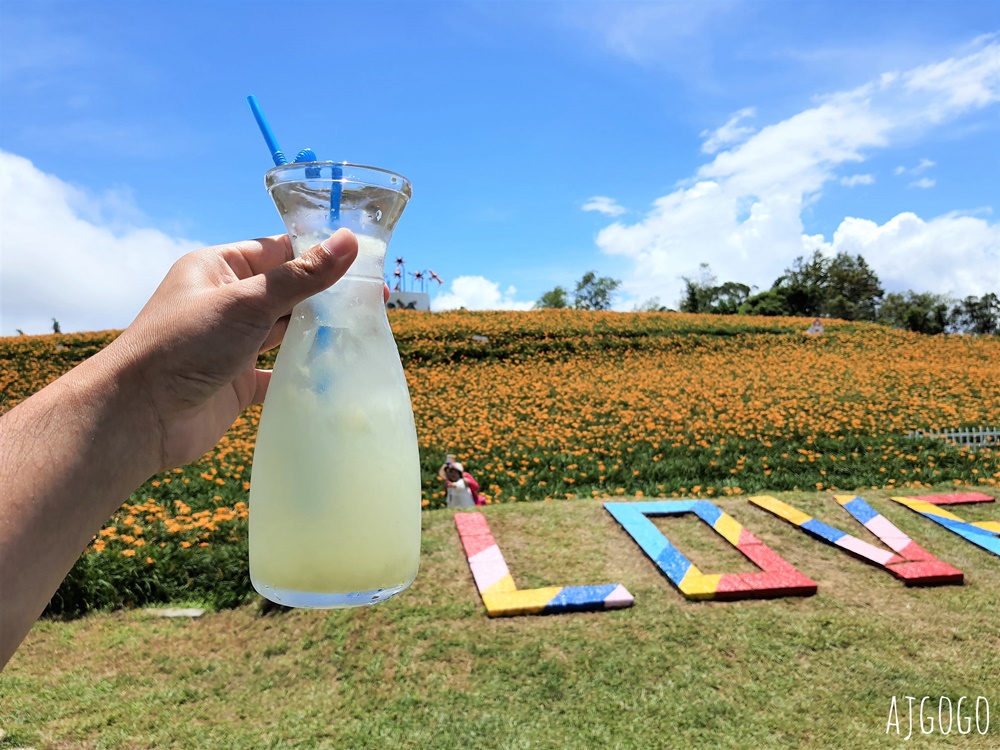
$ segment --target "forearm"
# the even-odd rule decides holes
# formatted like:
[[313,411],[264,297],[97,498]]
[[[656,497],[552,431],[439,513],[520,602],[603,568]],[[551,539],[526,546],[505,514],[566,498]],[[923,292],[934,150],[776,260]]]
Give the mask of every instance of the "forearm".
[[135,488],[160,468],[160,437],[139,372],[131,368],[114,344],[31,397],[0,418],[0,634],[0,667],[5,664],[92,537]]
[[263,401],[270,375],[255,368],[256,356],[280,343],[290,312],[298,303],[326,289],[343,276],[357,256],[357,239],[343,228],[296,259],[287,235],[208,248],[187,254],[177,261],[130,327],[106,349],[0,418],[0,667],[6,662],[92,537],[134,489],[155,472],[192,461],[212,448],[246,406]]

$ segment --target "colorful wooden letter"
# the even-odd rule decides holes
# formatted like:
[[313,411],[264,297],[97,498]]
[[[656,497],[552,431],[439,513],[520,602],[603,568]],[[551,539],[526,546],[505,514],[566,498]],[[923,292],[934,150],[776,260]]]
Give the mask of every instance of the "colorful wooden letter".
[[[709,501],[658,501],[626,503],[607,502],[603,505],[685,597],[694,600],[708,599],[727,600],[805,595],[815,594],[817,586],[733,519]],[[646,516],[675,514],[694,513],[764,571],[760,573],[705,575],[679,551],[670,542]]]
[[797,526],[815,538],[836,547],[864,561],[882,568],[909,585],[963,584],[963,572],[941,561],[918,545],[861,498],[851,495],[839,495],[834,498],[859,522],[894,551],[886,551],[849,534],[819,521],[789,505],[769,496],[749,497],[751,503]]
[[630,607],[634,601],[632,595],[620,584],[568,587],[552,587],[524,590],[518,590],[483,514],[478,512],[454,514],[454,520],[478,589],[490,617],[529,614],[557,614],[569,612],[612,609]]
[[[969,500],[958,496],[948,495],[944,496],[908,497],[893,497],[892,500],[913,510],[983,549],[1000,556],[1000,522],[990,522],[970,523],[938,506],[970,502],[993,502],[993,498],[983,495],[986,499]],[[977,495],[980,493],[968,493]]]
[[975,492],[928,495],[924,495],[914,498],[926,502],[936,505],[948,505],[965,504],[988,503],[994,502],[994,498],[983,493]]

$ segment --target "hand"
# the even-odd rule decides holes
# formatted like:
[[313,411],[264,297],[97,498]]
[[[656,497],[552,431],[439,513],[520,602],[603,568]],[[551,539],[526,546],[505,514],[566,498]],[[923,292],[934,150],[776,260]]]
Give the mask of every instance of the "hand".
[[181,258],[173,267],[134,322],[114,342],[0,417],[0,474],[3,478],[0,508],[0,669],[5,664],[91,538],[125,498],[153,473],[194,460],[212,448],[244,408],[264,398],[271,373],[255,369],[257,355],[281,342],[293,306],[342,278],[357,255],[357,240],[351,232],[343,229],[295,260],[287,235],[202,249]]
[[290,239],[284,235],[201,249],[185,256],[176,262],[136,319],[110,347],[124,370],[139,380],[149,406],[148,415],[159,444],[159,470],[189,463],[211,449],[246,407],[264,400],[271,372],[255,368],[257,355],[281,343],[293,306],[332,285],[343,276],[357,256],[357,240],[349,230],[343,229],[294,260]]

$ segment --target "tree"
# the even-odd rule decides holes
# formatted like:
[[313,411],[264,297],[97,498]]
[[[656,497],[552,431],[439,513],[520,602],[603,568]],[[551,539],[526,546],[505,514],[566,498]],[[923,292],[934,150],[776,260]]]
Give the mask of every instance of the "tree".
[[53,329],[53,333],[57,334],[61,334],[61,329],[58,321],[54,318],[52,320]]
[[715,285],[716,279],[707,263],[703,263],[698,267],[699,277],[696,281],[689,276],[680,277],[684,282],[684,294],[678,306],[681,312],[691,312],[695,313],[706,312],[705,308],[708,303],[708,290]]
[[842,251],[832,258],[827,257],[817,250],[808,261],[803,256],[799,256],[771,288],[783,294],[792,315],[807,317],[823,316],[836,317],[848,320],[875,320],[879,302],[885,294],[877,276],[860,255],[854,257]]
[[918,293],[908,290],[905,294],[895,293],[887,294],[879,307],[876,322],[893,327],[925,334],[939,334],[945,332],[950,320],[949,308],[952,302],[947,296],[930,293]]
[[823,311],[826,315],[847,320],[875,321],[879,303],[885,294],[877,276],[860,255],[852,258],[849,254],[842,252],[836,255],[829,264],[828,279]]
[[717,278],[711,272],[709,264],[701,263],[699,267],[699,279],[695,280],[687,276],[681,277],[685,285],[685,289],[679,306],[680,312],[691,313],[698,313],[707,312],[709,291],[717,283]]
[[788,309],[788,315],[807,317],[814,317],[820,314],[825,288],[827,284],[826,262],[823,256],[817,251],[808,262],[801,255],[794,260],[792,265],[772,284],[772,291],[776,292],[784,301]]
[[23,336],[25,335],[22,329],[16,329],[17,332],[19,336]]
[[663,305],[661,305],[659,297],[654,296],[634,308],[634,312],[668,312],[671,310]]
[[701,263],[700,268],[700,279],[696,281],[688,277],[682,277],[685,284],[685,291],[679,307],[682,312],[721,314],[736,314],[742,304],[746,302],[751,291],[749,286],[735,282],[726,282],[720,285],[707,263]]
[[992,334],[1000,332],[1000,298],[994,293],[988,293],[979,298],[970,295],[955,305],[952,311],[952,322],[956,328],[967,333],[980,334]]
[[616,290],[621,284],[620,280],[613,279],[609,277],[597,277],[596,272],[590,270],[577,282],[574,294],[574,308],[584,310],[608,310],[612,305]]
[[537,309],[563,309],[569,306],[568,291],[559,285],[553,289],[544,293],[534,306]]
[[789,316],[793,315],[786,292],[782,287],[761,292],[748,298],[738,309],[738,314],[743,315],[778,316]]
[[716,314],[731,315],[737,314],[739,308],[749,297],[751,288],[744,284],[736,282],[725,282],[711,290],[709,301],[709,311]]

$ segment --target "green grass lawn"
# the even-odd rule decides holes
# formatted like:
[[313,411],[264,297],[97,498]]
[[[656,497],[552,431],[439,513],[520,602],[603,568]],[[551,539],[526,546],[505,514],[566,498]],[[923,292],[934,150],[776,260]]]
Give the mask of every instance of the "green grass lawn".
[[[631,610],[489,620],[480,602],[449,511],[425,512],[422,572],[409,592],[371,609],[327,612],[298,611],[262,616],[254,604],[182,621],[149,617],[138,610],[38,623],[0,678],[0,748],[463,748],[738,748],[936,746],[996,748],[1000,737],[1000,560],[874,492],[864,494],[873,506],[930,551],[966,573],[964,587],[908,588],[883,572],[818,542],[741,498],[714,501],[820,585],[814,597],[722,603],[685,601],[597,502],[583,500],[488,507],[487,517],[519,587],[622,583],[636,596]],[[907,742],[906,695],[939,697],[989,698],[994,717],[988,735],[916,735]],[[656,521],[674,543],[705,573],[755,570],[745,559],[693,516]],[[785,493],[776,496],[867,541],[876,541],[826,494]],[[1000,520],[1000,505],[962,507],[955,512],[971,521]],[[901,702],[902,736],[884,734],[893,695]]]

